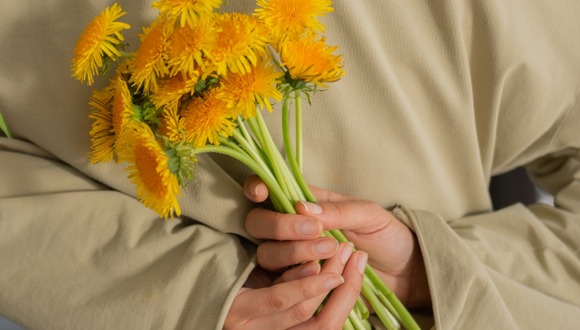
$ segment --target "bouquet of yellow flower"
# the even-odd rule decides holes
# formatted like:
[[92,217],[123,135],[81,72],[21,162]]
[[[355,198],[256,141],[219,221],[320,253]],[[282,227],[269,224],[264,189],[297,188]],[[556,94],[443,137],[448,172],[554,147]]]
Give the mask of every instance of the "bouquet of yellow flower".
[[[317,18],[333,11],[330,0],[257,0],[257,10],[252,14],[218,12],[223,0],[160,0],[152,4],[160,13],[151,25],[143,28],[138,49],[132,53],[127,51],[122,32],[131,26],[117,20],[126,14],[117,3],[107,8],[88,25],[76,44],[72,66],[73,77],[92,86],[96,75],[112,73],[108,84],[103,90],[94,90],[90,98],[92,126],[90,159],[92,163],[112,161],[127,162],[128,177],[135,186],[138,199],[165,219],[181,214],[178,202],[181,187],[195,179],[196,156],[203,153],[221,153],[242,162],[258,175],[269,187],[271,201],[278,212],[295,213],[294,204],[301,200],[316,202],[302,175],[302,98],[306,98],[344,76],[342,57],[333,53],[338,48],[327,45],[323,34],[325,27]],[[387,328],[418,328],[409,313],[371,268],[367,265],[362,293]],[[279,152],[261,114],[261,110],[273,111],[272,102],[281,102],[281,112],[285,157]],[[347,329],[370,329],[367,306],[359,299],[345,325]],[[292,103],[295,117],[294,137],[290,136],[289,118]],[[340,241],[348,241],[339,230],[324,232]],[[110,70],[116,61],[116,70]]]

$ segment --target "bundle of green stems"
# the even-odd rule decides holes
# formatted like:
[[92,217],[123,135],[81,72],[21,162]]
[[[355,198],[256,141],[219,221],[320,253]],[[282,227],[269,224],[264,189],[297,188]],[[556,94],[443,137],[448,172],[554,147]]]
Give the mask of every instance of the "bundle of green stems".
[[[285,154],[285,158],[277,147],[268,129],[260,110],[256,111],[256,116],[248,119],[238,118],[238,126],[231,138],[223,138],[219,146],[209,145],[197,149],[195,153],[215,152],[233,157],[247,166],[262,179],[269,189],[270,198],[276,210],[283,213],[296,214],[294,206],[297,201],[317,202],[302,174],[303,156],[301,90],[296,90],[290,93],[285,93],[282,104],[282,126]],[[388,329],[419,329],[418,325],[405,307],[374,270],[371,266],[367,264],[364,274],[361,293],[372,308],[384,326]],[[368,321],[369,311],[363,299],[359,297],[345,324],[343,329],[372,329]],[[328,230],[323,232],[323,236],[332,237],[340,242],[349,242],[341,230]],[[294,100],[295,112],[294,142],[293,144],[290,127],[290,100]]]

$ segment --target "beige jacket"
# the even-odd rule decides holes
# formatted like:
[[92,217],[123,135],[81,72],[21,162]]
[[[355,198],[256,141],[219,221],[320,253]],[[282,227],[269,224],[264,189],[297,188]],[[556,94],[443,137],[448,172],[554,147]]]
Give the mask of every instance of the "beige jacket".
[[[323,94],[318,95],[305,113],[305,175],[309,183],[375,201],[385,207],[403,205],[396,212],[417,233],[426,264],[433,303],[434,325],[440,329],[563,329],[580,327],[580,2],[558,0],[498,1],[423,1],[335,0],[335,12],[325,18],[329,41],[339,46],[345,59],[347,75]],[[189,188],[181,200],[185,217],[181,220],[162,221],[136,201],[121,164],[90,165],[86,156],[89,150],[88,88],[70,78],[70,59],[77,38],[88,22],[110,2],[101,0],[5,0],[0,13],[0,107],[16,139],[0,138],[0,313],[32,329],[220,329],[233,298],[254,265],[253,246],[244,239],[243,218],[251,206],[242,196],[240,184],[250,172],[227,158],[203,158],[199,186]],[[515,205],[493,213],[487,188],[491,176],[526,164],[536,182],[555,196],[556,207]],[[133,42],[142,25],[155,18],[149,1],[120,1],[133,28],[127,35]],[[279,114],[267,115],[273,130],[277,131]],[[251,1],[231,0],[230,8],[242,4],[251,9]]]

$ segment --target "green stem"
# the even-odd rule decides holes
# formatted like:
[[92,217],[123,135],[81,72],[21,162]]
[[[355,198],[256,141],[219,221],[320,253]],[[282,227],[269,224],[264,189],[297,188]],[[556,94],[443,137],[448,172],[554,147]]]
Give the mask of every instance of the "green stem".
[[414,319],[411,315],[406,308],[396,296],[386,285],[374,270],[371,266],[367,265],[365,271],[365,275],[367,275],[373,284],[384,296],[391,304],[394,309],[399,316],[399,320],[403,325],[406,329],[415,330],[420,330],[420,328]]
[[386,309],[372,290],[372,287],[370,287],[363,282],[362,288],[361,290],[364,295],[367,299],[375,311],[375,312],[379,318],[388,330],[394,329],[398,328],[391,318],[387,310]]
[[244,151],[241,147],[229,140],[229,139],[222,136],[220,136],[219,143],[229,148],[231,148],[237,151],[237,152],[244,153]]
[[252,118],[247,119],[246,122],[249,124],[250,128],[252,131],[253,132],[258,144],[262,146],[264,145],[264,143],[263,138],[261,134],[259,134],[260,130],[256,120],[253,116]]
[[363,319],[367,319],[369,316],[369,311],[366,305],[362,299],[363,298],[359,296],[356,303],[355,304],[355,308],[360,315],[361,318]]
[[[370,265],[367,265],[365,271],[365,276],[371,281],[373,286],[388,300],[395,312],[393,314],[397,319],[406,329],[419,330],[420,328],[406,308],[396,296],[392,290],[391,291]],[[331,230],[329,234],[336,238],[339,242],[348,242],[348,240],[344,234],[339,230]]]
[[292,150],[293,150],[290,139],[289,120],[288,100],[288,96],[285,96],[282,106],[282,127],[284,146],[289,164],[295,179],[297,182],[302,192],[305,196],[308,201],[312,202],[316,202],[316,198],[314,197],[307,184],[303,176],[298,163]]
[[357,330],[354,326],[350,318],[351,317],[348,317],[345,322],[342,329],[345,330]]
[[122,58],[131,59],[135,56],[135,53],[129,52],[123,51],[125,50],[117,49]]
[[262,146],[263,150],[267,157],[270,161],[270,165],[279,185],[286,196],[291,196],[287,183],[282,174],[282,170],[280,164],[276,160],[274,154],[274,148],[270,142],[266,135],[267,129],[261,120],[260,112],[258,110],[256,118],[256,127],[253,127],[253,131],[255,135],[260,137],[259,139]]
[[[392,305],[384,295],[379,291],[377,291],[376,294],[379,300],[383,305],[390,313],[393,319],[397,321],[401,319],[400,315],[397,312],[393,307]],[[365,279],[369,281],[367,277],[365,275]],[[373,285],[371,281],[371,285]]]
[[264,161],[262,157],[259,153],[247,140],[244,135],[237,130],[234,130],[233,135],[234,139],[239,143],[244,151],[255,161],[263,168],[268,170],[268,174],[274,179],[274,175],[271,173],[271,169]]
[[355,309],[351,310],[351,311],[347,320],[349,320],[355,329],[359,330],[363,330],[370,329],[370,325],[367,320],[361,318],[356,314],[356,310]]
[[292,201],[294,203],[299,200],[303,200],[304,196],[299,186],[287,167],[282,156],[276,146],[272,138],[264,121],[260,111],[258,111],[256,116],[259,132],[262,136],[263,142],[263,148],[267,156],[270,161],[276,177],[281,186],[286,189],[287,195]]
[[292,204],[281,189],[278,183],[261,167],[251,158],[247,155],[225,146],[218,146],[209,145],[196,149],[195,153],[198,154],[212,152],[227,155],[241,162],[248,167],[261,178],[268,187],[270,195],[277,200],[281,207],[280,211],[291,214],[295,214],[296,213]]
[[295,114],[296,118],[295,125],[295,133],[296,137],[295,140],[296,156],[296,160],[298,168],[301,173],[303,172],[303,135],[302,115],[301,96],[300,91],[296,90],[295,93]]
[[259,148],[256,144],[253,138],[247,129],[244,121],[241,116],[238,116],[237,120],[238,122],[238,126],[243,135],[249,144],[252,148],[257,149]]
[[0,128],[8,138],[12,138],[12,136],[6,124],[1,112],[0,113]]

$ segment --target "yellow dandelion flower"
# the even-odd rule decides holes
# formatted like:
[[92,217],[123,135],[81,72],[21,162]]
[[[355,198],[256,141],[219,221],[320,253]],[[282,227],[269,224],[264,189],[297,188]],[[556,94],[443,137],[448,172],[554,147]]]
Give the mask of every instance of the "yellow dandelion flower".
[[114,157],[115,134],[114,133],[112,114],[112,105],[111,101],[115,93],[108,89],[103,90],[94,90],[90,98],[89,104],[91,107],[91,112],[89,116],[93,121],[89,134],[91,138],[91,147],[90,160],[92,164],[111,161]]
[[176,76],[164,79],[159,83],[158,91],[150,96],[150,98],[156,108],[171,108],[169,109],[177,108],[179,101],[183,96],[189,95],[193,95],[195,86],[199,78],[197,75],[185,78],[181,75]]
[[161,13],[166,14],[169,18],[174,20],[179,17],[181,26],[185,26],[187,22],[192,27],[198,19],[212,13],[214,9],[218,9],[222,5],[223,1],[221,0],[161,0],[153,3],[153,8],[160,9]]
[[205,68],[204,61],[204,57],[207,57],[207,50],[213,48],[216,41],[216,36],[217,30],[209,18],[201,18],[195,24],[176,28],[168,41],[167,50],[167,63],[171,71],[171,75],[175,75],[179,72],[190,76],[194,74],[198,67]]
[[105,162],[112,160],[112,159],[119,160],[122,149],[122,145],[127,142],[123,133],[125,130],[121,128],[133,123],[132,118],[134,114],[131,101],[131,97],[128,91],[127,86],[122,77],[123,69],[119,69],[115,78],[110,80],[109,84],[102,90],[94,90],[90,98],[89,103],[91,110],[89,116],[93,121],[91,129],[89,133],[91,138],[91,148],[90,159],[92,163]]
[[262,110],[265,106],[271,113],[272,107],[269,98],[279,101],[283,95],[277,90],[276,85],[277,81],[282,75],[269,61],[262,60],[249,72],[244,74],[232,73],[221,79],[221,85],[219,93],[219,97],[226,101],[229,107],[236,109],[247,119],[256,116],[256,106],[259,106]]
[[86,80],[88,85],[94,84],[94,76],[98,74],[99,69],[103,67],[104,56],[114,60],[121,56],[117,48],[124,39],[120,31],[131,28],[128,24],[115,21],[127,13],[116,3],[107,8],[91,21],[81,35],[74,50],[74,56],[72,62],[72,67],[73,77],[82,82]]
[[280,53],[281,61],[286,68],[293,79],[302,80],[306,82],[311,82],[322,87],[326,87],[325,83],[337,81],[344,75],[343,66],[343,61],[341,56],[332,54],[338,47],[331,47],[326,44],[324,38],[317,39],[315,35],[310,34],[299,40],[287,40],[282,43]]
[[172,26],[160,15],[157,20],[148,28],[144,28],[144,33],[141,37],[141,43],[130,66],[132,76],[130,81],[135,87],[139,88],[143,87],[145,93],[155,92],[158,88],[157,79],[170,73],[165,62],[165,54],[166,42],[171,33]]
[[159,134],[166,137],[169,141],[174,142],[179,142],[183,140],[185,130],[184,123],[183,119],[178,116],[177,108],[172,109],[165,109],[162,115],[161,124],[159,131]]
[[214,88],[209,90],[202,96],[196,97],[189,102],[183,105],[180,113],[182,117],[185,130],[186,140],[192,143],[196,147],[205,146],[208,142],[215,145],[219,145],[220,136],[227,137],[231,136],[236,126],[233,120],[235,113],[228,107],[226,102],[217,97],[218,91]]
[[133,145],[127,170],[129,179],[136,187],[136,193],[137,197],[145,206],[150,208],[157,212],[160,216],[166,219],[175,215],[179,216],[181,212],[177,197],[180,195],[180,190],[178,180],[175,174],[169,169],[169,158],[164,150],[155,138],[153,132],[145,125],[140,125],[135,131],[132,139]]
[[228,70],[235,73],[245,73],[251,71],[251,67],[255,65],[259,59],[266,55],[269,38],[269,34],[264,25],[251,16],[238,13],[228,13],[217,16],[216,25],[218,29],[216,46],[211,52],[211,56],[216,66],[216,70],[219,75],[226,75]]
[[127,84],[120,76],[115,83],[115,93],[112,101],[112,105],[111,109],[112,113],[112,124],[115,137],[115,142],[114,149],[115,155],[118,160],[125,160],[125,150],[130,144],[130,134],[138,121],[134,119],[140,115],[135,113],[135,108],[133,107],[132,96]]
[[296,38],[303,34],[306,30],[311,30],[321,32],[325,30],[325,26],[317,19],[333,11],[331,0],[257,0],[257,5],[260,7],[255,10],[255,15],[259,17],[278,40],[285,36],[292,38]]

